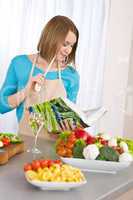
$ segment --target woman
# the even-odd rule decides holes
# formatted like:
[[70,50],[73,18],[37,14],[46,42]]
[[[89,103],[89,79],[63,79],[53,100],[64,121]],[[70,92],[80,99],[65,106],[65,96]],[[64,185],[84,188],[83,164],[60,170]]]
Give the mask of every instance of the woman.
[[[76,27],[72,21],[68,18],[64,16],[55,16],[47,23],[43,30],[38,44],[37,49],[39,53],[30,55],[20,55],[13,58],[9,67],[5,81],[1,89],[0,94],[0,113],[5,113],[10,111],[16,108],[16,112],[17,118],[19,122],[24,114],[25,109],[23,108],[30,106],[29,96],[33,97],[33,95],[39,96],[39,94],[34,90],[39,88],[45,86],[47,89],[47,95],[46,99],[49,99],[60,96],[66,96],[70,101],[76,102],[76,99],[79,88],[79,76],[77,72],[69,63],[75,63],[75,55],[78,42],[79,33]],[[37,84],[41,87],[36,88]],[[36,98],[31,98],[31,100],[35,100]],[[62,83],[58,80],[61,79]],[[41,89],[41,91],[46,92]]]

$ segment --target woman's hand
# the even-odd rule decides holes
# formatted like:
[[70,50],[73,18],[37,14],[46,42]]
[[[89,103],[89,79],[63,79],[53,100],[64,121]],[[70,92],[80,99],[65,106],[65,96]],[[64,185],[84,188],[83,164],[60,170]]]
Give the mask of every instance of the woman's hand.
[[44,83],[44,78],[42,74],[38,74],[37,76],[33,77],[32,76],[28,83],[25,89],[25,95],[27,96],[29,92],[33,90],[36,91],[35,89],[36,85],[39,85],[41,87]]
[[22,103],[28,95],[30,92],[34,90],[35,92],[35,85],[38,84],[39,84],[41,88],[41,84],[42,86],[44,82],[44,78],[42,74],[38,74],[37,76],[33,77],[31,77],[31,78],[28,82],[25,88],[20,91],[18,91],[18,92],[14,94],[9,96],[8,98],[8,102],[10,106],[10,107],[15,108],[21,104],[19,103]]

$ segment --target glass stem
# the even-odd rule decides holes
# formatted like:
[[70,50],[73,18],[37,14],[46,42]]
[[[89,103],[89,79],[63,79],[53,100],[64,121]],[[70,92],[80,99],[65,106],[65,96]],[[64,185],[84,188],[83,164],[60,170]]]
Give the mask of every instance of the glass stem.
[[35,136],[35,140],[34,145],[36,148],[37,144],[37,139],[40,132],[43,127],[43,123],[42,123],[39,128]]

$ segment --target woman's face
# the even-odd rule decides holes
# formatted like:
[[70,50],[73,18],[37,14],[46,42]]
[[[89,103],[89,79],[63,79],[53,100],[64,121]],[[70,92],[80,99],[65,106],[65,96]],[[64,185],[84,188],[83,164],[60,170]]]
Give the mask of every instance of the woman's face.
[[59,63],[63,63],[61,64],[65,63],[65,61],[67,57],[71,52],[73,47],[76,42],[77,39],[75,34],[71,31],[69,31],[67,35],[63,44],[61,44],[61,45],[58,52],[56,56],[56,59]]

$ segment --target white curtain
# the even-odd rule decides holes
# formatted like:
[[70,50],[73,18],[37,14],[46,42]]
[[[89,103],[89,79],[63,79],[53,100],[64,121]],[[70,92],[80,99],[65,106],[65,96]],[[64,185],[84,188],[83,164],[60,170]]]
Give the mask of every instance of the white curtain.
[[[46,23],[49,19],[56,15],[65,15],[69,17],[74,21],[78,28],[80,33],[79,44],[77,54],[77,69],[80,74],[80,89],[77,102],[82,109],[93,108],[100,106],[102,103],[103,72],[104,70],[105,46],[106,39],[107,21],[109,14],[109,0],[37,0],[0,0],[0,22],[1,26],[0,37],[0,87],[1,87],[5,77],[7,69],[9,65],[10,61],[15,55],[22,54],[29,54],[36,51],[36,46],[42,29]],[[17,131],[17,123],[14,111],[5,114],[0,116],[0,131],[13,131],[13,132]]]

